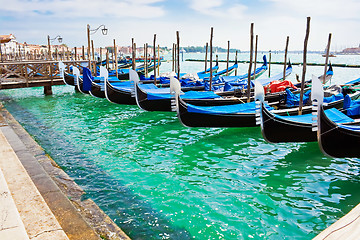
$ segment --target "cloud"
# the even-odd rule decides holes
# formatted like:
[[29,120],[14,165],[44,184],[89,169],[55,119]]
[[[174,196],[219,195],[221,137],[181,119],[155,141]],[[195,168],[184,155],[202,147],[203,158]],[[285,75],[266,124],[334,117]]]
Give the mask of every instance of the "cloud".
[[231,4],[225,4],[224,0],[191,0],[189,6],[192,9],[202,14],[211,16],[213,17],[231,19],[241,19],[245,15],[245,11],[248,9],[247,6],[240,4],[231,2]]
[[102,2],[82,0],[52,0],[54,1],[46,0],[32,0],[28,1],[16,0],[8,1],[0,0],[2,7],[2,12],[13,14],[20,16],[35,17],[41,15],[50,15],[45,13],[52,13],[52,17],[67,18],[79,18],[84,17],[93,18],[112,17],[121,18],[130,17],[147,19],[145,18],[157,18],[165,15],[165,9],[161,6],[155,6],[153,5],[165,1],[163,0],[123,0],[119,1],[113,0],[102,0]]
[[216,7],[219,7],[223,5],[223,0],[192,0],[190,3],[190,8],[191,8],[197,11],[202,12],[206,12],[206,11]]
[[360,1],[356,0],[349,0],[345,1],[341,0],[304,0],[300,1],[278,0],[264,0],[270,2],[275,3],[277,7],[284,9],[287,11],[296,13],[305,14],[312,17],[326,17],[338,19],[348,19],[355,18],[359,19]]
[[248,8],[247,6],[239,4],[234,4],[233,6],[227,9],[227,16],[233,19],[243,19],[245,15],[246,11]]

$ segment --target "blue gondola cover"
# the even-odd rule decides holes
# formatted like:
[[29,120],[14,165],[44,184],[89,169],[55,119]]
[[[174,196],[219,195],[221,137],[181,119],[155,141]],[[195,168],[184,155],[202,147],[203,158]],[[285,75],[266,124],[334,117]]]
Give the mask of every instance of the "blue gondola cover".
[[93,81],[93,78],[91,72],[88,68],[84,67],[83,68],[83,85],[82,90],[85,91],[90,91],[91,89],[91,84],[92,86],[91,82]]

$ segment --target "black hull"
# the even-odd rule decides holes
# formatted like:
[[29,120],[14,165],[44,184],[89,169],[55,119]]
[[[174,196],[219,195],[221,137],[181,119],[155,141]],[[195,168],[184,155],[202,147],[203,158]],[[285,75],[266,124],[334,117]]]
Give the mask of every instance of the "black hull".
[[[285,110],[272,111],[277,114],[275,115],[263,107],[262,106],[261,111],[262,116],[261,123],[262,134],[265,140],[272,143],[287,142],[313,142],[317,141],[317,132],[312,130],[312,125],[283,119],[276,117],[276,115],[298,115],[298,108],[293,108]],[[341,109],[343,106],[343,100],[340,100],[330,103],[323,108],[327,109],[334,108]],[[310,114],[312,111],[312,106],[307,106],[303,108],[303,114]],[[355,93],[350,95],[349,96],[353,99],[358,97],[360,93]]]
[[324,154],[333,157],[341,158],[346,157],[353,157],[360,158],[360,147],[359,149],[360,141],[360,133],[358,132],[345,129],[339,127],[327,117],[321,105],[318,119],[318,140],[320,148]]
[[67,74],[69,73],[64,72],[64,77],[63,79],[66,85],[76,86],[75,85],[75,80],[74,76]]
[[92,81],[91,91],[90,89],[90,94],[95,97],[102,98],[106,98],[105,93],[106,92],[101,90],[101,86],[93,82]]
[[214,115],[210,114],[205,114],[188,112],[186,103],[180,99],[179,101],[178,117],[180,121],[184,126],[191,127],[253,127],[257,126],[256,123],[255,113],[241,114],[219,114]]
[[277,117],[264,107],[264,104],[262,104],[261,111],[261,128],[262,134],[264,138],[267,142],[273,143],[286,142],[310,142],[317,141],[317,135],[316,131],[312,131],[312,125],[308,124],[290,121],[283,119]]
[[[121,80],[129,80],[129,74],[127,73],[125,74],[118,74],[118,79]],[[116,76],[116,74],[114,75],[110,75],[112,76]]]
[[134,105],[136,105],[136,101],[135,97],[131,96],[131,93],[123,91],[120,90],[115,88],[107,81],[106,80],[105,89],[105,95],[107,99],[111,102],[119,104]]
[[137,98],[137,103],[140,108],[147,111],[171,111],[171,99],[147,100],[147,93],[142,90],[142,89],[138,87],[138,84],[135,85],[136,89],[135,93]]

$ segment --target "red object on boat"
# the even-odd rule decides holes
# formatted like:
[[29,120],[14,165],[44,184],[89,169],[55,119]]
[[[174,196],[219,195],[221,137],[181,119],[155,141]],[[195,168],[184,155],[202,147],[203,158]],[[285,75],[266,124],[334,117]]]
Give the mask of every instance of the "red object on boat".
[[264,87],[266,93],[267,92],[270,90],[271,93],[282,92],[280,91],[285,91],[286,88],[290,88],[297,89],[293,84],[291,81],[287,80],[282,81],[277,80],[273,81],[269,84]]

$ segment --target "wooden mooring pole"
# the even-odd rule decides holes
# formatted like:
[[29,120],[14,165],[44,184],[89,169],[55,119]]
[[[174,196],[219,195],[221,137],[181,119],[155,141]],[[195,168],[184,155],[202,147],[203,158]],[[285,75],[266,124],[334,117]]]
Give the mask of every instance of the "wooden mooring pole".
[[213,32],[213,27],[211,27],[210,42],[210,75],[209,90],[210,92],[212,89],[212,80],[213,76],[212,71],[212,48]]
[[156,59],[155,61],[156,57],[156,34],[154,34],[153,45],[153,54],[154,70],[154,84],[156,84]]
[[178,79],[180,82],[180,42],[179,31],[176,32],[177,40],[177,73]]
[[254,74],[253,78],[255,81],[256,75],[256,71],[257,59],[257,55],[258,39],[258,35],[256,35],[255,40],[255,51],[254,66]]
[[173,43],[172,54],[172,71],[175,72],[175,43]]
[[326,53],[325,64],[324,71],[323,80],[323,84],[327,83],[326,82],[326,77],[327,69],[329,54],[331,41],[332,33],[329,33],[328,41],[327,46]]
[[269,50],[269,61],[268,74],[269,79],[271,75],[271,50]]
[[250,59],[248,72],[248,76],[247,93],[247,102],[250,102],[250,93],[251,77],[252,64],[253,50],[253,40],[254,36],[253,33],[254,23],[251,23],[250,32]]
[[135,70],[136,69],[135,62],[136,60],[134,56],[134,51],[136,51],[136,49],[134,49],[134,38],[132,38],[132,44],[131,48],[132,52],[132,69]]
[[157,71],[159,77],[160,75],[160,52],[159,48],[160,50],[159,44],[157,48],[158,53],[158,57],[157,64],[158,62],[157,70],[158,72]]
[[309,35],[310,29],[310,17],[307,17],[307,22],[306,33],[304,43],[303,60],[303,68],[302,73],[301,88],[300,97],[299,108],[299,112],[298,110],[299,115],[302,115],[303,100],[304,90],[305,81],[306,69],[306,63],[307,47]]
[[[235,56],[235,62],[237,62],[238,51],[236,49]],[[237,67],[235,70],[235,76],[237,76]]]
[[227,59],[226,72],[226,76],[228,76],[229,61],[229,57],[230,45],[230,41],[228,41],[227,55]]
[[145,60],[144,64],[145,70],[145,76],[147,79],[148,75],[148,50],[147,52],[148,48],[148,44],[147,42],[144,46],[144,50]]
[[285,79],[286,71],[287,59],[288,47],[289,41],[289,37],[288,35],[286,40],[285,55],[284,61],[283,74],[283,80],[282,78],[283,82]]
[[113,57],[115,62],[115,66],[116,76],[118,79],[118,67],[117,54],[117,50],[116,43],[115,39],[113,39],[114,47],[114,57]]
[[205,72],[206,74],[207,67],[207,63],[208,49],[208,42],[206,42],[206,47],[205,51],[206,49],[205,56]]

